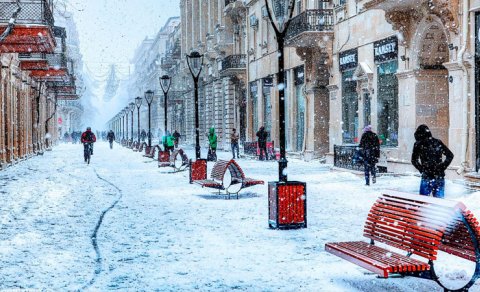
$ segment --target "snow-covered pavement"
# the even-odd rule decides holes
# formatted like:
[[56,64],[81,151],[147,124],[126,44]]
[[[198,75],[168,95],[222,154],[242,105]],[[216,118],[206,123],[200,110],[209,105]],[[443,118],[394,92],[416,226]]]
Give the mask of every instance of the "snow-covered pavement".
[[[226,200],[207,189],[188,183],[188,172],[172,174],[170,169],[158,168],[156,162],[117,145],[111,151],[106,143],[101,142],[96,144],[90,166],[83,162],[83,149],[81,145],[60,145],[44,155],[33,158],[0,172],[0,218],[1,222],[0,243],[0,289],[23,288],[60,291],[71,290],[103,291],[108,290],[137,291],[229,291],[234,290],[257,291],[442,291],[435,282],[413,278],[380,279],[363,269],[325,252],[324,243],[334,241],[361,240],[365,218],[372,204],[382,190],[389,188],[412,192],[418,191],[419,178],[414,176],[380,177],[376,185],[366,188],[362,177],[346,172],[331,171],[328,165],[289,159],[289,180],[307,181],[308,228],[297,230],[272,230],[268,228],[267,185],[257,186],[242,191],[239,199]],[[277,163],[239,159],[239,163],[249,177],[272,181],[277,180]],[[480,219],[480,193],[470,193],[460,185],[448,181],[446,189],[446,198],[463,201]],[[451,272],[458,258],[439,260],[438,267],[448,280],[461,279],[473,272],[466,263],[459,272]],[[230,158],[230,153],[218,152],[219,158]],[[480,284],[476,284],[470,291],[480,291]],[[192,158],[193,150],[187,153]]]

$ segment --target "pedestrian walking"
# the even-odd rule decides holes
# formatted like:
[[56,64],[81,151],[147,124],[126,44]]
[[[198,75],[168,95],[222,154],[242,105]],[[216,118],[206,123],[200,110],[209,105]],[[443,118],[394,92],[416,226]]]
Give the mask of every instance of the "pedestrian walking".
[[[238,160],[239,156],[239,147],[238,143],[239,139],[239,135],[236,133],[236,129],[234,127],[230,136],[231,147],[232,151],[233,159],[237,158]],[[237,155],[235,157],[235,150]]]
[[372,183],[376,183],[376,165],[380,156],[380,143],[377,134],[372,131],[371,125],[367,125],[364,129],[359,145],[362,157],[363,157],[364,169],[366,185],[370,185],[370,173],[372,177]]
[[211,127],[208,135],[209,147],[207,158],[208,161],[216,161],[217,159],[216,153],[217,145],[217,136],[215,132],[215,128],[213,127]]
[[107,139],[108,139],[110,145],[110,149],[114,148],[113,147],[113,143],[115,140],[115,135],[113,131],[114,130],[110,130],[107,135]]
[[178,148],[179,140],[179,139],[181,136],[180,134],[176,129],[173,134],[174,142],[174,147],[177,148]]
[[174,140],[172,134],[171,136],[169,131],[166,131],[166,136],[165,134],[162,138],[162,143],[164,147],[165,151],[167,151],[167,149],[170,153],[173,152],[174,148]]
[[433,138],[432,134],[427,125],[421,124],[417,129],[414,135],[416,141],[413,148],[411,161],[414,167],[421,173],[420,194],[423,195],[432,195],[433,197],[444,198],[445,182],[445,171],[453,160],[454,155],[447,146],[446,147],[440,139]]
[[145,130],[143,128],[140,135],[141,139],[141,141],[144,142],[145,142],[145,141],[147,134]]
[[264,156],[265,156],[265,160],[268,160],[267,150],[266,149],[266,145],[268,134],[267,130],[266,132],[264,126],[261,126],[256,134],[258,141],[257,139],[259,150],[259,160],[264,160]]

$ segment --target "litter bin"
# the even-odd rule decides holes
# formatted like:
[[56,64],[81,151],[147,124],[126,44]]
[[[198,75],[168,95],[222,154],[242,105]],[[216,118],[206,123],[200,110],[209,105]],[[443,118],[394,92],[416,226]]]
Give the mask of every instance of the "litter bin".
[[189,172],[190,184],[192,184],[194,180],[203,180],[207,179],[207,160],[205,159],[199,159],[195,161],[190,160],[189,165]]
[[286,182],[269,182],[268,196],[269,206],[269,228],[282,229],[307,228],[307,211],[306,188],[306,182],[291,181]]

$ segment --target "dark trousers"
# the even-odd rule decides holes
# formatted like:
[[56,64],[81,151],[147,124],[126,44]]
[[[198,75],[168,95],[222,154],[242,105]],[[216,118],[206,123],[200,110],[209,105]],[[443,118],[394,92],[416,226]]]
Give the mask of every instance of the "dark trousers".
[[259,143],[259,160],[264,160],[264,154],[265,156],[265,160],[268,160],[267,150],[266,147],[266,143]]
[[430,194],[434,197],[440,198],[444,198],[445,183],[445,179],[443,177],[433,178],[423,178],[422,176],[420,187],[420,194],[423,195],[429,196]]
[[[231,143],[231,147],[232,151],[233,159],[237,158],[235,157],[239,158],[239,147],[238,143]],[[236,151],[236,157],[235,154],[235,149]]]
[[366,159],[364,161],[364,169],[366,185],[369,185],[370,183],[370,172],[372,176],[372,181],[374,181],[375,183],[376,177],[376,166],[374,162]]

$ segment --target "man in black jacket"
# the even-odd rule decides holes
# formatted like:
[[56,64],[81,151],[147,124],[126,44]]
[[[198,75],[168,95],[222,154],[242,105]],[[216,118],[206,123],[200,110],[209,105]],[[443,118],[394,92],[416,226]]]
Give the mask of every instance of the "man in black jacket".
[[[414,145],[411,161],[414,167],[419,170],[422,176],[420,187],[420,195],[429,195],[431,194],[435,197],[444,198],[445,178],[444,180],[445,171],[452,161],[454,156],[452,152],[445,146],[441,140],[433,138],[428,126],[424,125],[420,125],[417,129],[414,135],[416,141]],[[445,160],[443,160],[443,156],[445,156]]]
[[259,155],[259,160],[264,160],[264,156],[267,161],[268,159],[268,157],[266,148],[266,144],[268,136],[268,132],[264,130],[266,129],[262,125],[256,135],[258,139]]
[[364,165],[364,171],[365,175],[366,185],[370,185],[370,172],[372,175],[372,183],[376,183],[376,165],[380,156],[380,145],[378,136],[372,130],[371,124],[364,128],[364,132],[361,138],[360,145],[361,150],[363,155]]

